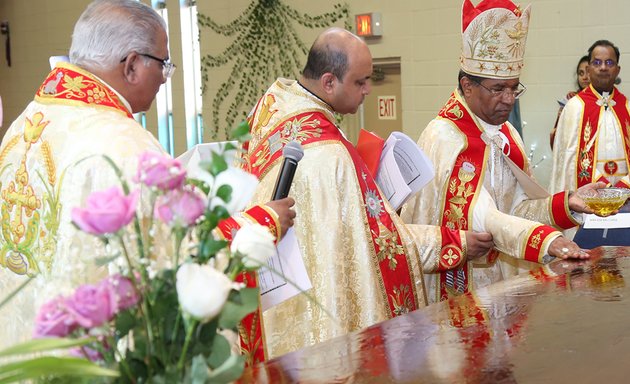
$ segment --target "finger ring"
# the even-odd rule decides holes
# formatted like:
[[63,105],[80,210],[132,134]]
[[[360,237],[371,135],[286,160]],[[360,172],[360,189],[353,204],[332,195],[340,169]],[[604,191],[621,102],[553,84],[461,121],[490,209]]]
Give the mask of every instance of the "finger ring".
[[569,252],[569,249],[567,247],[563,247],[561,250],[562,254],[565,254]]

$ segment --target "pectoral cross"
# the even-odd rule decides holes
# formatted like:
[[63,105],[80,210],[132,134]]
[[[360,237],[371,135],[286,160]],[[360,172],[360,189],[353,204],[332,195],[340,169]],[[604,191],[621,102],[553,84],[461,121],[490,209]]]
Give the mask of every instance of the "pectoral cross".
[[611,95],[606,92],[602,95],[602,98],[597,100],[596,104],[600,106],[604,106],[606,110],[610,107],[614,107],[617,103],[612,99]]

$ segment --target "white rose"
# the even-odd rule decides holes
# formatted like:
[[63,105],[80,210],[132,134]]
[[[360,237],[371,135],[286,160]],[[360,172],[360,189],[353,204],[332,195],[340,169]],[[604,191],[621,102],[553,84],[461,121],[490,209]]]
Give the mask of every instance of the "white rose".
[[[227,185],[231,186],[232,190],[231,198],[229,202],[225,203],[221,201],[220,204],[224,204],[230,215],[241,211],[249,204],[259,183],[257,177],[236,167],[229,167],[227,170],[217,175],[214,188],[215,192],[221,185]],[[210,209],[214,208],[213,203],[216,203],[218,199],[213,199],[216,201],[211,203]]]
[[227,300],[230,291],[232,287],[232,281],[224,274],[207,265],[201,265],[194,263],[184,263],[178,270],[176,276],[176,286],[179,302],[183,310],[195,318],[203,322],[209,321],[219,314]]
[[276,247],[274,243],[275,238],[264,226],[257,224],[248,224],[239,229],[233,239],[230,248],[233,254],[237,252],[243,255],[243,264],[248,268],[256,268],[266,264],[269,258],[276,254]]

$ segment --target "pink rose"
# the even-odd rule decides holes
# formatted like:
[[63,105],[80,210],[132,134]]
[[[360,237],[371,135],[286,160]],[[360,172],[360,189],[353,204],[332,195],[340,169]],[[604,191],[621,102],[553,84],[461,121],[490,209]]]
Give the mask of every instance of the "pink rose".
[[178,160],[174,159],[167,155],[163,155],[153,152],[148,151],[140,155],[137,173],[134,181],[142,183],[148,186],[153,186],[165,191],[180,188],[183,184],[186,176],[186,172],[183,166]]
[[87,285],[83,285],[76,290],[73,296],[66,299],[65,306],[68,313],[73,316],[77,323],[81,326],[88,329],[99,326],[112,319],[112,314],[110,298],[110,294],[108,290],[102,286]]
[[111,318],[120,311],[130,308],[136,305],[140,299],[135,289],[131,280],[119,274],[110,276],[101,282],[100,286],[109,294],[110,312],[109,317]]
[[52,300],[41,306],[35,320],[34,338],[49,337],[65,337],[75,330],[78,326],[75,320],[65,309],[63,297],[60,296],[53,300]]
[[119,187],[113,187],[103,191],[93,192],[87,199],[85,208],[73,208],[71,215],[73,221],[79,228],[85,232],[97,235],[116,232],[131,222],[134,216],[139,196],[139,191],[135,190],[126,197]]
[[159,197],[156,204],[155,213],[160,220],[172,227],[188,227],[194,224],[199,217],[203,214],[206,206],[206,202],[204,198],[194,190],[186,189],[181,190],[173,190]]

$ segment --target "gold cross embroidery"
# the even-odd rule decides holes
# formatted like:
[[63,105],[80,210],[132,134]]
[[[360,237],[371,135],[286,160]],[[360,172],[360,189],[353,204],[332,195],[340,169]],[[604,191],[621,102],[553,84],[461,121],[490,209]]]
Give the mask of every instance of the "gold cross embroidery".
[[2,197],[6,202],[8,207],[12,212],[15,207],[15,215],[11,223],[11,230],[13,237],[13,242],[16,244],[20,243],[25,233],[25,227],[23,219],[23,213],[28,217],[32,216],[33,212],[41,206],[41,203],[35,194],[33,188],[28,184],[29,178],[24,162],[22,162],[16,174],[15,181],[11,181],[7,190],[2,192]]

